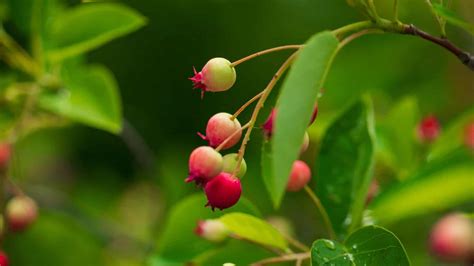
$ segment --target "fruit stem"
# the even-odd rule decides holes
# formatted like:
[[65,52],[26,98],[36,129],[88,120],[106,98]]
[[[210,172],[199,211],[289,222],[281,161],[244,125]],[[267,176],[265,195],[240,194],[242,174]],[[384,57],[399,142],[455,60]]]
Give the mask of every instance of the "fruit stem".
[[252,59],[259,56],[274,52],[282,50],[293,49],[299,49],[304,45],[283,45],[285,46],[281,46],[272,48],[257,52],[253,54],[247,56],[232,63],[231,64],[232,67],[234,67],[244,62]]
[[330,238],[332,239],[336,239],[336,235],[331,223],[330,219],[326,210],[322,204],[320,200],[316,195],[307,184],[304,188],[306,192],[311,199],[321,215],[327,230]]
[[292,236],[284,235],[284,238],[292,245],[300,250],[304,252],[310,251],[310,248],[296,239],[291,237]]
[[289,67],[298,53],[298,51],[290,56],[280,67],[274,75],[271,80],[268,84],[258,102],[253,112],[249,123],[249,127],[242,142],[241,146],[238,153],[238,159],[237,166],[234,170],[233,175],[235,176],[240,170],[241,165],[248,141],[249,141],[252,130],[256,122],[258,115],[266,100],[269,95],[274,87],[281,76]]
[[246,129],[250,126],[250,123],[247,123],[238,130],[237,130],[234,132],[223,141],[215,150],[215,151],[219,152],[235,135],[242,131]]
[[252,103],[258,99],[263,95],[264,91],[261,92],[253,97],[253,98],[248,101],[243,105],[232,115],[231,120],[233,120],[242,112]]

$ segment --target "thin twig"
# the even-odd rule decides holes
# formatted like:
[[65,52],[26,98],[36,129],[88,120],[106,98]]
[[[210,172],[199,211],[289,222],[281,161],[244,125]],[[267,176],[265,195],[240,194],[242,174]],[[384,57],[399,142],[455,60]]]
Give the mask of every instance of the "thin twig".
[[247,123],[238,130],[237,130],[234,132],[223,141],[215,150],[218,152],[234,137],[240,132],[241,132],[246,129],[250,126],[250,123]]
[[243,105],[232,115],[231,120],[233,120],[242,112],[252,103],[260,98],[264,93],[264,91],[261,92],[253,97],[253,98],[248,101]]
[[255,53],[238,60],[233,62],[231,65],[234,67],[244,62],[259,56],[270,53],[282,50],[293,49],[298,49],[302,47],[302,45],[284,45],[286,46],[281,46],[268,49],[258,52]]
[[305,186],[304,188],[306,192],[313,202],[320,213],[322,217],[330,238],[335,240],[336,236],[336,235],[331,222],[328,214],[321,202],[314,192],[308,187],[310,186]]
[[304,252],[309,251],[310,249],[310,248],[301,242],[296,239],[291,237],[287,235],[283,235],[284,237],[290,244]]
[[301,261],[307,259],[309,259],[311,256],[310,252],[306,252],[304,253],[300,253],[281,255],[283,256],[269,258],[258,261],[250,265],[253,266],[260,266],[277,263],[281,262],[294,261]]

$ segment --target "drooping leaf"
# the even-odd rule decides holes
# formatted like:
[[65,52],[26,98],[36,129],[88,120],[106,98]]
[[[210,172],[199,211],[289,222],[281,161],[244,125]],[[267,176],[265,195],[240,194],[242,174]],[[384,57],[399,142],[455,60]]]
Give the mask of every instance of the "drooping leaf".
[[439,16],[443,18],[449,23],[456,26],[464,29],[469,32],[469,33],[474,34],[474,25],[471,24],[465,20],[453,11],[449,9],[448,9],[442,5],[437,3],[433,3],[433,9]]
[[55,19],[52,26],[51,33],[51,37],[56,46],[49,53],[50,60],[59,60],[86,52],[104,44],[116,38],[120,37],[136,30],[141,27],[146,23],[146,19],[141,15],[135,11],[125,6],[114,3],[91,3],[80,5],[65,12]]
[[64,73],[63,78],[66,88],[58,92],[44,94],[40,98],[40,105],[44,108],[50,111],[84,124],[114,133],[119,133],[122,127],[121,104],[118,88],[114,77],[106,68],[98,66],[89,67],[71,68]]
[[311,251],[312,266],[332,265],[345,266],[345,265],[352,266],[360,265],[373,266],[385,265],[386,266],[401,266],[410,265],[406,252],[402,244],[394,234],[384,228],[376,226],[367,226],[356,231],[349,236],[343,244],[329,240],[321,239],[314,242]]
[[369,206],[370,211],[370,215],[377,223],[384,224],[389,224],[407,218],[430,213],[446,209],[467,202],[474,200],[474,184],[473,180],[474,166],[474,159],[468,151],[461,149],[444,157],[431,162],[423,168],[416,174],[405,181],[386,190],[375,199],[373,203]]
[[258,210],[247,200],[243,198],[233,207],[224,211],[212,212],[209,208],[205,208],[206,200],[204,194],[195,194],[184,199],[173,207],[169,214],[160,238],[157,243],[157,250],[156,255],[163,261],[170,263],[181,263],[188,262],[203,253],[216,247],[216,245],[197,236],[194,231],[199,220],[211,219],[215,219],[224,214],[234,211],[246,213],[259,216]]
[[347,109],[330,127],[326,132],[322,142],[319,156],[317,162],[317,172],[318,178],[316,184],[316,193],[320,198],[327,211],[336,233],[342,234],[348,229],[352,230],[359,225],[362,215],[367,191],[372,178],[372,172],[374,157],[374,125],[372,108],[370,100],[360,100]]
[[339,43],[337,38],[330,32],[322,32],[315,35],[307,42],[295,61],[287,77],[282,86],[279,98],[278,113],[276,117],[272,148],[273,157],[272,162],[272,171],[274,174],[266,183],[268,189],[275,207],[279,207],[282,199],[293,162],[297,159],[303,139],[305,131],[308,125],[315,106],[320,87],[322,86],[337,49]]
[[278,248],[284,251],[288,248],[288,244],[283,236],[279,233],[280,232],[267,222],[251,215],[246,214],[242,213],[231,213],[223,216],[218,220],[224,223],[229,230],[234,234],[242,238],[253,242],[272,247]]

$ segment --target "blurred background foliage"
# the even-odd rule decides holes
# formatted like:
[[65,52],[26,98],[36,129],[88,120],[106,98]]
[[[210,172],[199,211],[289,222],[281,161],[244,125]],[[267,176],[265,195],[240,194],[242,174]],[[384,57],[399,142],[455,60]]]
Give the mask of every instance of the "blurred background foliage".
[[[29,194],[39,202],[41,209],[40,219],[27,232],[7,236],[4,246],[14,266],[45,265],[106,265],[123,266],[142,265],[147,261],[155,265],[173,265],[163,257],[150,257],[155,251],[164,249],[159,240],[171,211],[176,215],[177,202],[198,191],[182,181],[187,175],[188,152],[203,142],[195,133],[204,130],[208,118],[219,111],[233,112],[264,87],[287,54],[283,52],[262,57],[238,67],[238,81],[231,91],[217,94],[207,94],[202,101],[199,92],[191,90],[192,67],[200,68],[212,57],[221,56],[234,60],[259,50],[286,44],[299,44],[318,31],[336,28],[363,18],[343,0],[201,0],[154,0],[120,1],[135,9],[149,20],[143,29],[91,52],[84,61],[106,65],[112,71],[120,88],[126,132],[120,136],[79,125],[43,130],[30,135],[19,143],[13,162],[14,180]],[[339,54],[329,75],[320,104],[317,122],[310,130],[311,148],[303,157],[313,166],[322,134],[334,117],[363,94],[369,92],[374,99],[378,137],[378,160],[376,175],[383,188],[411,174],[423,160],[427,147],[416,142],[415,125],[423,115],[436,114],[444,128],[474,107],[474,75],[450,54],[430,43],[408,36],[384,34],[365,36],[352,43]],[[263,217],[276,215],[289,217],[299,238],[306,243],[325,235],[322,225],[309,200],[301,193],[287,195],[280,210],[273,210],[260,175],[260,133],[255,132],[246,155],[248,173],[243,180],[244,196],[258,207]],[[426,248],[429,229],[441,213],[435,212],[402,220],[388,226],[401,238],[414,265],[436,265]],[[0,6],[0,16],[8,20],[4,28],[28,49],[28,13],[34,0],[2,0]],[[437,33],[434,19],[424,1],[400,0],[400,16],[402,21],[413,23],[423,29]],[[217,265],[228,260],[245,264],[267,253],[240,243],[229,243],[234,255],[218,249],[217,255],[208,261],[203,259],[205,265]],[[474,40],[465,32],[448,25],[448,36],[462,47],[473,52]],[[474,2],[470,0],[454,1],[453,9],[470,22],[474,22]],[[188,213],[180,218],[216,215],[203,208],[204,199],[193,197],[195,213]],[[193,242],[194,235],[187,229],[189,240],[181,231],[167,237],[185,240],[181,248],[192,249],[206,242]],[[77,1],[48,0],[51,11],[45,19],[46,23],[60,6],[81,4]],[[151,151],[137,151],[133,149],[137,131]],[[376,1],[381,13],[389,16],[393,1]],[[263,122],[275,100],[276,92],[270,99],[258,123]],[[471,202],[455,208],[471,212],[473,207]],[[247,119],[251,115],[246,111],[241,120]],[[388,138],[396,139],[395,144],[389,144]],[[1,74],[0,83],[9,77]]]

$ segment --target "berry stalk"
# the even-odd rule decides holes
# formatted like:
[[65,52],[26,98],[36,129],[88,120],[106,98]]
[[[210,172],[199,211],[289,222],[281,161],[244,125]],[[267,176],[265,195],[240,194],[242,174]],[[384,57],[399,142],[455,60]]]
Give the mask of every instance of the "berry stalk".
[[320,212],[329,235],[331,239],[336,239],[336,235],[327,212],[319,199],[311,189],[306,185],[304,188],[306,192],[313,202],[318,210]]
[[232,115],[231,120],[234,120],[241,113],[252,103],[260,98],[264,93],[264,91],[261,92],[248,101],[243,105]]
[[246,129],[250,126],[250,123],[247,123],[238,130],[233,133],[222,142],[219,146],[215,148],[215,151],[219,152],[232,138],[240,132]]
[[243,157],[245,153],[247,143],[250,139],[251,132],[255,124],[259,113],[269,95],[279,79],[284,72],[288,69],[298,53],[299,52],[295,52],[283,63],[272,78],[268,85],[264,90],[262,95],[259,100],[253,112],[249,123],[249,127],[242,142],[241,146],[238,153],[238,159],[237,166],[233,174],[235,175],[239,172]]
[[256,57],[270,53],[277,51],[291,49],[299,49],[304,46],[302,45],[284,45],[286,46],[281,46],[267,49],[259,52],[254,53],[236,61],[232,62],[231,66],[234,67],[244,62],[252,59]]

